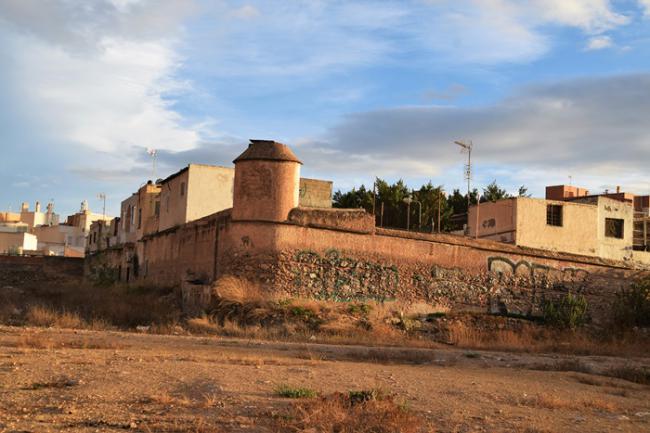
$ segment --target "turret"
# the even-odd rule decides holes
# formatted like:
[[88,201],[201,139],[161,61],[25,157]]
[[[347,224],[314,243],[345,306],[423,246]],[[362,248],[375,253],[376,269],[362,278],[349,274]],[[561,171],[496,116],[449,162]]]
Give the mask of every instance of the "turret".
[[282,222],[287,220],[290,210],[298,206],[299,200],[300,161],[287,145],[273,141],[267,140],[251,140],[248,149],[234,160],[235,168],[232,219],[237,220],[267,221]]

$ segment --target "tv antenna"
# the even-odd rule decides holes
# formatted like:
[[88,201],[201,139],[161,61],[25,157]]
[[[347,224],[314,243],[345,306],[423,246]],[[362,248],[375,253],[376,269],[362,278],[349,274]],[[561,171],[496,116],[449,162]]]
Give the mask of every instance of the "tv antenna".
[[104,193],[99,193],[98,196],[99,200],[102,200],[103,202],[103,216],[105,220],[106,214],[106,194]]
[[156,162],[157,150],[153,148],[147,148],[147,152],[152,159],[152,176],[151,178],[154,182],[156,178]]

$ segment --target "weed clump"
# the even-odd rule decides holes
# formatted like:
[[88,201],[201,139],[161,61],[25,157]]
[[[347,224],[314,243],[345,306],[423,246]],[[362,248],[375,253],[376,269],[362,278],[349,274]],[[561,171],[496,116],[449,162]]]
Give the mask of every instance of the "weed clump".
[[317,392],[309,388],[301,387],[294,387],[284,384],[277,386],[274,393],[280,397],[296,399],[307,398],[315,398],[318,394]]
[[570,293],[558,299],[544,302],[543,307],[543,314],[544,322],[557,328],[574,330],[587,322],[588,318],[587,309],[588,311],[588,305],[584,296],[574,295]]
[[614,324],[620,328],[646,327],[650,327],[650,277],[643,280],[632,285],[629,289],[621,291],[617,295],[613,307],[613,316]]

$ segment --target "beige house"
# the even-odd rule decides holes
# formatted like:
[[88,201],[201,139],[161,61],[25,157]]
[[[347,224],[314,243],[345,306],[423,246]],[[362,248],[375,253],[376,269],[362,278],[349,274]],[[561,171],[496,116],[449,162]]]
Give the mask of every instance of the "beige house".
[[[162,181],[160,199],[161,206],[159,230],[161,231],[202,218],[233,206],[234,168],[199,164],[191,164]],[[300,206],[309,207],[328,208],[332,206],[332,182],[314,179],[300,178],[299,195]]]
[[630,260],[632,256],[632,247],[634,212],[630,203],[602,196],[579,196],[569,201],[540,199],[520,197],[485,203],[470,208],[469,217],[469,236],[510,243],[520,246],[618,260]]
[[30,211],[28,203],[23,203],[21,208],[20,221],[26,223],[31,228],[44,225],[54,225],[59,224],[59,216],[53,212],[53,203],[47,203],[46,212],[42,212],[40,203],[37,200],[34,211]]
[[192,221],[228,208],[232,207],[234,171],[232,168],[200,164],[189,164],[188,166],[164,179],[160,184],[160,209],[159,230],[162,231]]
[[32,232],[36,237],[38,241],[38,250],[47,255],[65,256],[67,252],[74,252],[73,256],[83,256],[86,242],[86,238],[87,232],[84,232],[82,228],[65,224],[35,227]]
[[161,185],[149,181],[139,188],[137,192],[132,195],[121,203],[121,212],[119,220],[119,228],[118,243],[133,243],[138,241],[144,235],[158,232],[160,208],[160,197]]
[[37,251],[37,239],[35,235],[24,232],[0,232],[0,254],[23,254],[29,251]]
[[102,220],[106,221],[110,221],[112,217],[101,214],[91,212],[88,206],[88,202],[84,200],[81,204],[80,211],[74,214],[67,217],[65,224],[66,225],[77,227],[81,229],[83,233],[88,233],[91,224],[95,221]]

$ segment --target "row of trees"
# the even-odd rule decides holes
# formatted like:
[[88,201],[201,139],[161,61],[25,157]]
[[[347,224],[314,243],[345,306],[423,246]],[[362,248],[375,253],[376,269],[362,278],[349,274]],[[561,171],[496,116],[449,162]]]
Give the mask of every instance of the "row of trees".
[[[374,201],[376,224],[385,227],[405,228],[409,220],[409,230],[434,231],[438,229],[438,215],[440,215],[440,224],[443,231],[459,229],[466,220],[468,202],[467,193],[463,194],[456,188],[447,196],[442,185],[434,186],[430,181],[416,190],[410,189],[401,179],[391,184],[378,177],[375,182],[375,197]],[[368,213],[373,213],[373,189],[362,185],[347,192],[336,191],[333,196],[333,206],[337,208],[364,208]],[[514,197],[494,181],[484,189],[480,197],[481,202],[494,201]],[[470,194],[470,202],[476,205],[479,192],[475,188]],[[521,196],[528,196],[526,187],[521,186],[516,195]],[[411,205],[406,204],[411,198]]]

